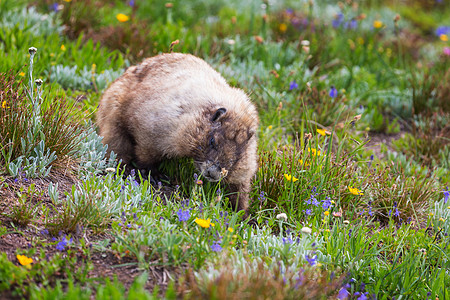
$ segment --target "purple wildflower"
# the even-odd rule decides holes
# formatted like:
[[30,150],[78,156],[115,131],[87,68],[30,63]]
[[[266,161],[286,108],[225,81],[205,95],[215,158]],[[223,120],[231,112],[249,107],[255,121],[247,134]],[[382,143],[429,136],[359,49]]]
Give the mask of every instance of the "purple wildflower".
[[298,87],[298,85],[295,80],[291,82],[289,88],[289,90],[297,89]]
[[55,11],[53,12],[57,12],[61,9],[59,9],[59,4],[57,3],[52,3],[54,4],[50,5],[50,10]]
[[317,255],[313,256],[315,257],[310,257],[309,255],[305,255],[305,258],[310,265],[310,266],[314,266],[317,262]]
[[305,212],[306,215],[311,215],[312,214],[312,210],[310,209],[306,209]]
[[65,249],[66,244],[65,241],[63,241],[59,242],[56,246],[56,249],[59,251],[64,251]]
[[347,299],[350,295],[350,294],[347,289],[351,288],[349,284],[346,284],[339,290],[337,298],[342,300],[343,299]]
[[260,205],[261,207],[266,199],[265,196],[264,191],[261,191],[260,193],[260,197],[259,195],[258,199],[260,203]]
[[72,237],[70,240],[64,235],[61,241],[56,245],[56,249],[59,251],[64,251],[66,246],[70,245],[73,241]]
[[284,246],[286,244],[293,244],[293,241],[291,237],[284,238],[283,236],[283,242]]
[[333,86],[331,86],[329,94],[330,97],[333,98],[337,97],[338,93],[337,89]]
[[450,26],[439,26],[439,27],[435,29],[437,30],[435,32],[438,37],[444,34],[446,35],[450,35]]
[[180,210],[177,213],[178,217],[180,222],[184,222],[189,220],[190,216],[190,214],[189,210],[183,211],[182,209],[178,209]]
[[134,7],[135,5],[135,1],[134,0],[130,0],[128,3],[128,4],[130,7]]
[[356,29],[358,25],[357,21],[356,19],[352,19],[349,24],[349,28],[352,29]]
[[222,251],[222,247],[221,247],[219,242],[217,241],[215,241],[211,246],[211,250],[215,252],[219,252]]
[[340,26],[344,19],[344,15],[342,13],[338,13],[333,20],[332,23],[333,28],[336,28]]
[[450,192],[448,187],[447,186],[446,190],[443,191],[444,195],[444,203],[445,205],[448,201],[450,196]]
[[285,11],[286,14],[288,15],[292,15],[294,12],[294,10],[290,8],[287,8]]
[[363,293],[357,292],[353,295],[356,296],[360,296],[356,299],[359,300],[368,300],[369,298],[367,297],[368,293],[369,292]]
[[313,196],[311,196],[312,202],[311,200],[311,204],[317,207],[319,205],[319,201]]
[[398,208],[395,208],[395,211],[394,216],[399,217],[399,212]]
[[322,207],[324,210],[328,210],[328,209],[331,205],[331,199],[328,197],[324,200],[321,201],[323,202]]

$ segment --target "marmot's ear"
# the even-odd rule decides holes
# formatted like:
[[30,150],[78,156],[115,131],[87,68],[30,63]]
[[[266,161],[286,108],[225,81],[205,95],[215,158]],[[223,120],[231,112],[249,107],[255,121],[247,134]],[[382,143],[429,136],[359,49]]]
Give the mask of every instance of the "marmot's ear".
[[220,117],[221,119],[224,114],[225,116],[226,110],[227,112],[226,108],[222,107],[218,109],[217,110],[213,115],[211,119],[212,122],[216,122],[220,120]]

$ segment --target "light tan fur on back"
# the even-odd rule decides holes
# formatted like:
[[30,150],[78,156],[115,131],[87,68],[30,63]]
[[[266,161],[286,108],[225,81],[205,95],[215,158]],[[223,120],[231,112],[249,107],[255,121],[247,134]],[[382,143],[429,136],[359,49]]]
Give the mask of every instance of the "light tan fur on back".
[[[113,151],[127,164],[135,163],[139,168],[154,168],[156,164],[167,158],[192,157],[196,166],[208,180],[217,181],[226,174],[225,180],[234,194],[230,198],[238,208],[246,210],[248,206],[248,194],[251,179],[257,168],[257,148],[256,132],[258,125],[258,119],[256,109],[242,90],[230,87],[222,76],[201,59],[188,54],[172,53],[148,58],[142,64],[131,67],[106,90],[100,102],[97,117],[97,121],[104,143],[109,145],[108,150]],[[236,197],[240,192],[238,204]]]

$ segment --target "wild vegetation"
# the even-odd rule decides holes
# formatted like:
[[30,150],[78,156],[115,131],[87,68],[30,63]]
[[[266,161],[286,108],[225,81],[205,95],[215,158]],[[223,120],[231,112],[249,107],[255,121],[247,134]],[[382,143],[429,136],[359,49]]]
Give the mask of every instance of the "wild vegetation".
[[[0,278],[1,298],[59,299],[200,299],[448,299],[450,283],[450,7],[446,1],[288,1],[230,0],[166,2],[154,1],[0,0],[0,8]],[[110,158],[96,131],[95,112],[103,90],[129,66],[149,56],[172,51],[194,54],[206,60],[232,84],[246,91],[259,111],[259,168],[252,184],[249,220],[230,208],[226,186],[205,182],[188,159],[167,162],[160,166],[167,179],[152,185],[137,172],[124,177],[114,153]]]

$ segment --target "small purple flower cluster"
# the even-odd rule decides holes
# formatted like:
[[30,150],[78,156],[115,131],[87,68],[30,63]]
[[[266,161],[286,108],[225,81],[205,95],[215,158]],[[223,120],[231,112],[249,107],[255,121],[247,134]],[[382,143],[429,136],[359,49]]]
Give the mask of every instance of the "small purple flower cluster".
[[[56,246],[56,249],[59,251],[64,251],[66,247],[73,243],[73,238],[68,239],[66,235],[63,235],[61,241],[58,242]],[[57,239],[55,238],[51,239],[54,241],[57,241]]]
[[192,209],[189,209],[185,211],[182,211],[184,210],[180,208],[178,212],[177,213],[178,217],[180,222],[185,222],[189,220],[190,216],[190,210]]
[[317,255],[311,256],[308,254],[306,254],[305,257],[306,261],[311,265],[309,266],[313,266],[317,264]]
[[450,26],[439,26],[438,28],[437,26],[435,33],[437,37],[440,37],[441,35],[445,35],[449,36],[450,34]]
[[319,194],[316,187],[312,187],[311,194],[309,199],[305,200],[305,203],[312,206],[311,208],[308,208],[304,210],[303,211],[307,217],[313,213],[312,209],[319,206],[321,203],[321,208],[326,211],[327,210],[332,206],[332,202],[330,197],[326,197],[326,199],[324,200],[320,200],[320,202],[317,198]]
[[355,29],[358,27],[358,23],[356,19],[354,18],[348,21],[346,21],[344,16],[342,13],[338,13],[332,21],[332,25],[334,29],[341,27],[345,29]]
[[217,220],[216,218],[216,223],[218,224],[222,223],[224,225],[222,226],[228,227],[229,225],[229,221],[228,212],[224,211],[226,212],[220,211],[219,214],[222,219],[223,220]]
[[[133,227],[134,226],[130,223],[128,223],[128,220],[125,211],[123,211],[121,215],[121,222],[118,223],[118,226],[123,227],[125,228],[123,229],[129,228],[129,229]],[[134,213],[133,212],[132,217],[136,223],[139,219],[136,213]],[[139,226],[136,228],[140,228],[143,226]]]
[[343,299],[347,299],[350,295],[349,291],[347,290],[351,288],[350,284],[346,283],[348,284],[346,284],[339,290],[337,298],[343,300]]
[[[397,206],[397,202],[394,202],[393,209],[395,209],[394,216],[398,218],[400,214],[398,209]],[[389,217],[391,217],[392,213],[392,209],[390,209],[388,213]]]
[[294,243],[294,242],[290,236],[288,237],[285,238],[285,237],[282,238],[283,242],[284,245],[288,244],[289,245]]
[[290,83],[289,90],[293,90],[298,88],[298,85],[295,80],[291,82]]
[[215,252],[219,252],[223,250],[223,249],[220,244],[220,241],[214,241],[212,245],[211,246],[211,250]]
[[448,201],[450,196],[450,192],[448,187],[447,186],[446,190],[443,190],[444,198],[444,203],[445,205]]
[[261,191],[259,196],[258,198],[260,205],[260,209],[266,200],[265,194],[264,191]]
[[293,27],[297,29],[297,30],[301,30],[307,27],[309,23],[308,19],[304,17],[296,15],[293,9],[288,8],[288,9],[285,10],[285,14],[288,19],[289,19]]
[[331,86],[329,93],[329,96],[332,98],[336,98],[338,94],[338,92],[336,88],[334,87],[336,86]]

